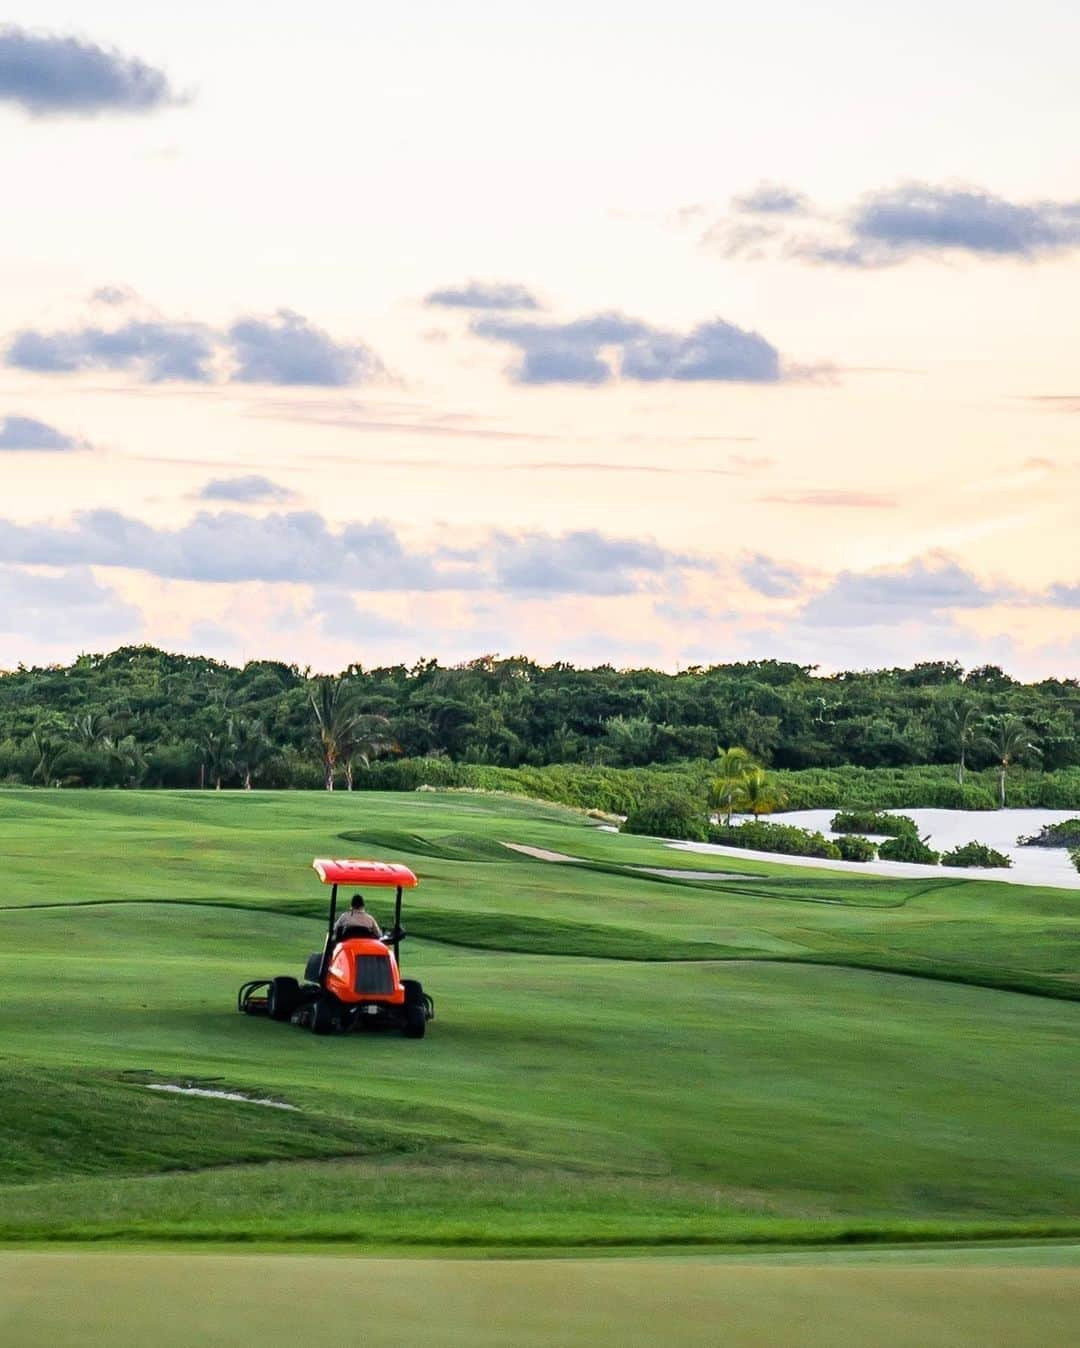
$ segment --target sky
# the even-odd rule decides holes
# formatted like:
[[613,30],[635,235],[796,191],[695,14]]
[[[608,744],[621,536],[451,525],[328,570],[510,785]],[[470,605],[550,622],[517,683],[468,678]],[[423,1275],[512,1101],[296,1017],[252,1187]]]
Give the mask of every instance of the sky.
[[1078,158],[1080,9],[1057,1],[885,5],[581,0],[364,3],[189,0],[185,7],[16,1],[0,29],[0,154],[6,195],[0,265],[0,667],[58,661],[139,641],[232,661],[272,657],[321,670],[495,654],[667,669],[770,657],[832,670],[953,659],[1034,678],[1080,673],[1080,162]]

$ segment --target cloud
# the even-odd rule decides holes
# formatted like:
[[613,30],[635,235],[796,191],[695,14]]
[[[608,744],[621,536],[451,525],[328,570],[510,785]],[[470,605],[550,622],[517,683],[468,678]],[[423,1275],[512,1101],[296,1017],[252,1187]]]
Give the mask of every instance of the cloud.
[[732,198],[731,205],[734,210],[741,213],[764,215],[783,215],[800,214],[808,210],[808,200],[803,194],[778,184],[763,183],[749,192]]
[[[755,258],[778,255],[806,262],[856,268],[884,268],[919,258],[973,257],[991,260],[1005,258],[1032,261],[1059,256],[1080,247],[1080,200],[1015,202],[977,187],[935,185],[921,182],[911,182],[869,193],[840,214],[819,216],[819,226],[807,234],[800,224],[787,224],[782,217],[799,212],[757,209],[757,214],[771,217],[767,223],[746,221],[741,216],[756,213],[746,203],[756,200],[755,192],[734,200],[733,216],[716,222],[706,233],[702,242],[728,256]],[[778,189],[777,202],[782,203],[784,189]]]
[[228,331],[227,336],[236,364],[231,380],[243,383],[262,383],[285,386],[291,385],[341,387],[358,383],[380,372],[381,366],[374,353],[361,344],[340,343],[293,311],[281,309],[271,318],[246,317],[235,322]]
[[33,33],[15,26],[0,27],[0,100],[15,104],[33,117],[68,116],[93,116],[104,113],[145,113],[183,101],[172,90],[164,73],[135,58],[76,38]]
[[782,492],[764,494],[758,498],[760,502],[820,508],[888,509],[896,507],[897,502],[894,498],[878,494],[854,491],[827,489]]
[[210,479],[199,491],[198,499],[206,501],[219,501],[250,504],[273,503],[284,503],[294,498],[293,492],[261,475],[249,475],[229,478]]
[[143,618],[139,610],[121,600],[115,591],[98,583],[88,568],[78,567],[55,574],[40,574],[10,566],[0,566],[0,632],[29,637],[51,644],[65,645],[72,640],[94,640],[134,636],[142,632]]
[[125,286],[115,285],[105,285],[94,290],[90,296],[91,303],[117,307],[131,302],[137,298],[134,291]]
[[738,567],[740,576],[751,589],[770,598],[787,598],[797,593],[804,587],[804,574],[798,568],[780,563],[758,552],[745,559]]
[[425,304],[429,306],[499,311],[506,310],[536,310],[542,307],[534,295],[522,285],[509,282],[484,282],[473,280],[462,286],[440,289],[429,293],[425,298]]
[[1050,587],[1048,598],[1050,603],[1055,606],[1080,609],[1080,584],[1069,585],[1057,584]]
[[15,335],[7,347],[6,360],[8,366],[41,373],[71,373],[93,369],[128,371],[151,383],[179,380],[207,383],[212,377],[211,364],[214,353],[214,335],[202,325],[150,320],[133,320],[112,330],[90,326],[65,332],[41,332],[26,328]]
[[344,591],[328,589],[315,592],[311,612],[324,636],[340,640],[360,641],[413,635],[412,629],[397,620],[371,610],[359,608],[351,595]]
[[379,359],[366,346],[339,342],[298,314],[284,308],[268,318],[248,316],[237,320],[224,332],[199,323],[153,319],[134,319],[110,329],[94,326],[48,332],[29,328],[16,333],[7,344],[5,359],[8,366],[40,373],[67,374],[90,370],[125,371],[150,384],[169,381],[259,383],[287,386],[341,387],[365,381],[381,372]]
[[606,384],[616,377],[642,382],[666,380],[685,382],[778,382],[782,376],[779,353],[763,336],[717,319],[703,323],[685,335],[667,331],[617,313],[604,313],[565,323],[545,323],[494,318],[475,319],[470,327],[476,336],[515,347],[520,356],[509,372],[514,382],[527,385],[570,383],[592,386]]
[[0,420],[0,451],[35,451],[66,452],[88,448],[87,443],[34,418],[13,415]]
[[158,528],[115,511],[101,509],[77,513],[67,527],[0,520],[0,564],[112,567],[144,572],[161,578],[214,583],[260,582],[301,584],[371,591],[499,590],[517,595],[621,595],[649,590],[665,578],[710,566],[709,562],[673,552],[647,540],[618,538],[587,530],[559,535],[494,533],[474,547],[457,548],[410,546],[385,521],[353,522],[333,530],[322,516],[312,511],[273,512],[260,517],[237,511],[201,512],[178,528]]
[[493,566],[496,587],[512,593],[545,597],[564,594],[617,596],[640,592],[651,581],[681,568],[706,566],[702,561],[676,554],[646,540],[615,538],[592,531],[577,531],[558,536],[536,533],[494,535]]
[[950,558],[934,555],[927,559],[915,559],[904,566],[861,573],[842,570],[827,588],[806,603],[798,616],[803,624],[816,627],[846,627],[890,625],[915,620],[931,620],[946,611],[980,609],[1015,599],[1015,592],[998,586],[986,586]]

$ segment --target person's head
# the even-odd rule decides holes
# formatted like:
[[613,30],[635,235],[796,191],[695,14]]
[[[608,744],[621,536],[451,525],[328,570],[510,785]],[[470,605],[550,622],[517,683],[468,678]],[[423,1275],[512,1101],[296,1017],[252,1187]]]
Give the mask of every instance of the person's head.
[[363,896],[358,893],[352,896],[350,908],[354,911],[363,911],[365,908],[365,902]]

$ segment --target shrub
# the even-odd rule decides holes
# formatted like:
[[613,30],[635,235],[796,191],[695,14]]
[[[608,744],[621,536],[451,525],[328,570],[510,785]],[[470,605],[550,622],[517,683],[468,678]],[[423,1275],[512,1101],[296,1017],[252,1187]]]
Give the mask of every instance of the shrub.
[[1017,844],[1021,846],[1050,847],[1080,847],[1080,817],[1056,823],[1045,825],[1037,834],[1018,837]]
[[1080,872],[1080,847],[1070,849],[1069,854],[1075,868]]
[[945,866],[959,867],[1009,868],[1013,863],[1010,857],[980,842],[973,841],[941,854],[941,864]]
[[869,834],[882,835],[891,837],[918,836],[917,827],[914,821],[909,816],[891,814],[871,809],[857,808],[852,810],[838,812],[831,821],[831,830],[836,833]]
[[879,847],[879,858],[885,860],[912,863],[937,864],[940,855],[931,848],[916,833],[906,834],[891,838]]
[[702,808],[690,796],[671,793],[657,795],[648,802],[638,806],[630,811],[622,828],[624,832],[661,838],[694,841],[705,841],[708,835],[706,817]]
[[867,862],[874,860],[877,855],[877,846],[868,839],[856,834],[841,834],[835,841],[835,845],[839,851],[841,859],[848,861]]
[[737,825],[714,825],[708,829],[708,841],[718,844],[790,855],[819,857],[834,860],[842,859],[839,847],[819,832],[802,829],[794,826],[756,821],[750,821]]

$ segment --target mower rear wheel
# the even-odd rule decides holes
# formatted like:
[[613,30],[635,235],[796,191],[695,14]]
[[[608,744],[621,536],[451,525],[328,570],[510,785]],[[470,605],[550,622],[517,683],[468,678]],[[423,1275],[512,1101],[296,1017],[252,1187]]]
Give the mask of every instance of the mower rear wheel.
[[311,1027],[313,1032],[317,1035],[327,1035],[333,1033],[340,1028],[336,1006],[332,1000],[324,995],[319,997],[314,1003],[312,1008]]
[[412,1004],[406,1004],[404,1008],[404,1020],[403,1033],[405,1037],[418,1039],[423,1038],[426,1032],[427,1020],[426,1008],[422,1005]]
[[270,980],[267,995],[267,1012],[270,1018],[276,1021],[288,1021],[299,1004],[300,996],[299,982],[294,978],[283,975]]

